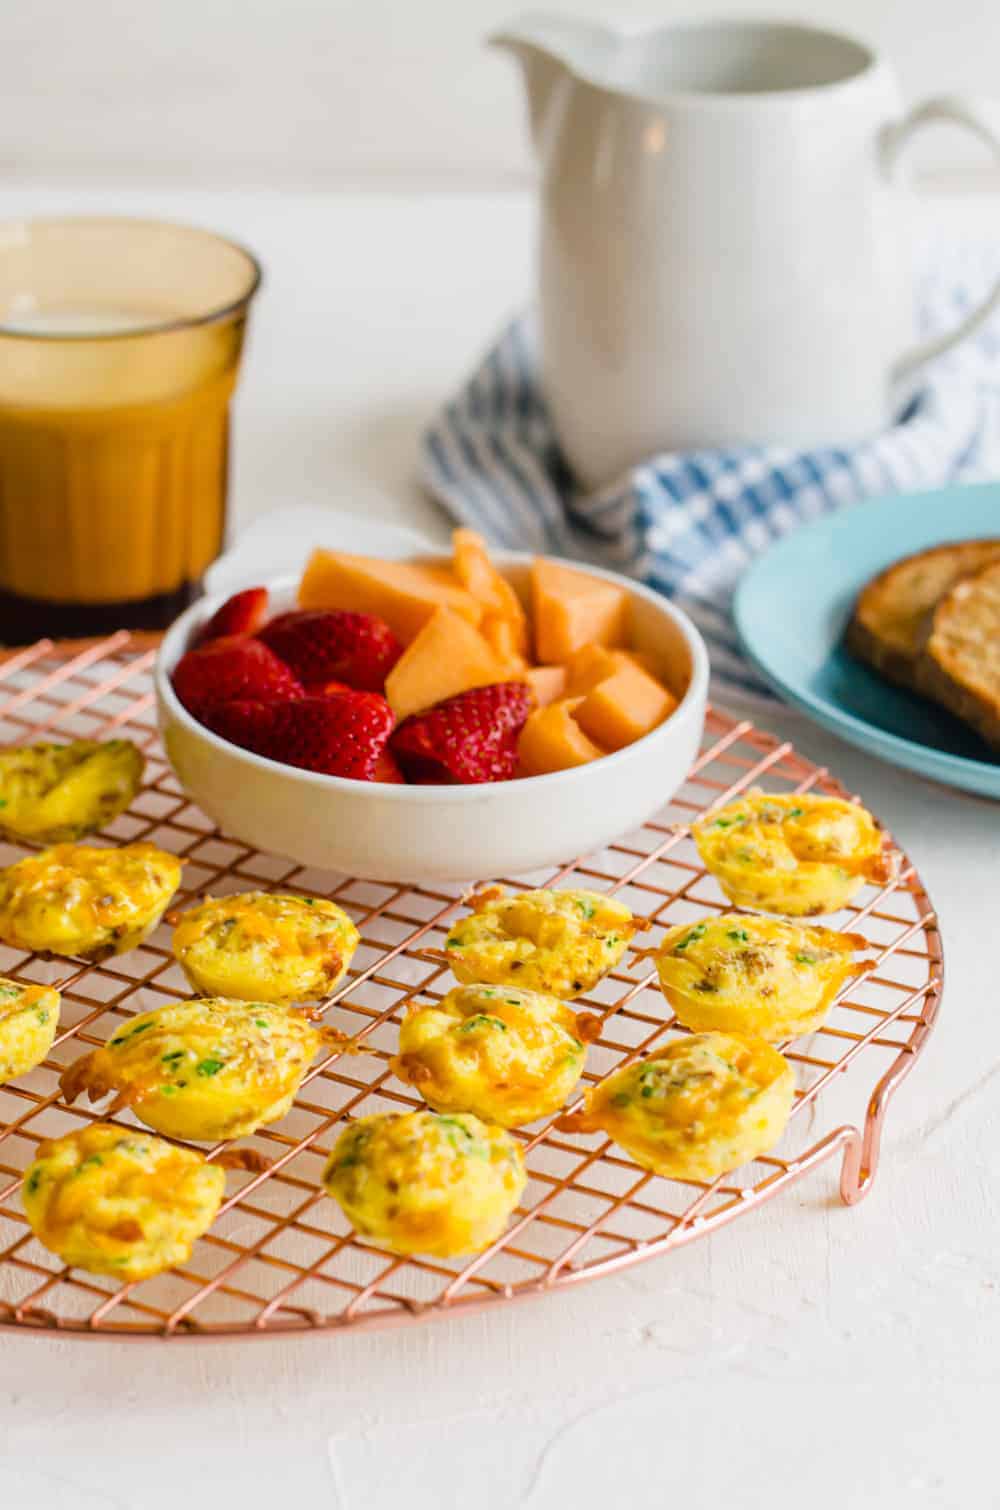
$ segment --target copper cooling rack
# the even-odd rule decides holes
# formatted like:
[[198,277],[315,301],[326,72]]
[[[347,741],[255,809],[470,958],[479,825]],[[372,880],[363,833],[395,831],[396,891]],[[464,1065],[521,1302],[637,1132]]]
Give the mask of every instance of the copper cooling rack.
[[[188,994],[162,928],[142,948],[99,964],[84,965],[1,948],[0,973],[60,987],[64,1003],[60,1034],[43,1066],[0,1090],[0,1327],[87,1337],[257,1336],[404,1322],[562,1288],[658,1256],[760,1206],[820,1165],[838,1159],[841,1198],[856,1203],[872,1184],[889,1099],[915,1062],[939,1009],[942,955],[933,909],[916,872],[902,853],[894,883],[865,893],[833,923],[865,934],[877,951],[870,971],[847,989],[821,1031],[786,1048],[800,1087],[787,1135],[773,1153],[710,1185],[667,1181],[643,1171],[600,1135],[573,1137],[546,1125],[521,1132],[530,1177],[523,1203],[501,1241],[471,1260],[397,1259],[358,1239],[319,1183],[323,1163],[344,1122],[358,1115],[419,1105],[387,1069],[402,1012],[413,997],[438,998],[449,986],[447,970],[430,955],[462,904],[458,888],[389,886],[300,867],[225,837],[185,798],[164,760],[156,735],[150,639],[122,633],[87,644],[35,644],[0,661],[0,742],[125,734],[140,743],[149,757],[146,786],[104,836],[112,843],[148,839],[186,858],[180,905],[202,894],[281,886],[333,898],[353,915],[364,938],[347,980],[328,1002],[327,1021],[365,1040],[369,1055],[332,1055],[313,1067],[288,1118],[247,1140],[269,1161],[263,1173],[229,1175],[228,1200],[187,1266],[131,1286],[65,1268],[31,1236],[19,1204],[21,1176],[40,1141],[77,1128],[96,1113],[59,1102],[58,1073],[77,1055],[113,1036],[124,1018]],[[597,854],[508,884],[575,884],[613,891],[655,925],[644,945],[669,926],[723,908],[722,897],[700,864],[685,826],[695,814],[756,783],[775,791],[844,793],[834,778],[770,735],[713,710],[702,750],[683,788],[654,820]],[[587,1080],[593,1081],[677,1031],[646,963],[629,956],[581,1005],[603,1017],[603,1034],[589,1052]],[[8,864],[24,851],[0,844],[0,863]]]

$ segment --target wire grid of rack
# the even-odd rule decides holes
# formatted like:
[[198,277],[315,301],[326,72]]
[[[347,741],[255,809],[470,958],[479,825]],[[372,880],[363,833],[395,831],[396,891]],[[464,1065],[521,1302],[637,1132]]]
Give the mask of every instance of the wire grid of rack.
[[[754,1209],[827,1160],[840,1159],[840,1192],[849,1204],[865,1194],[875,1173],[882,1125],[891,1095],[915,1062],[938,1013],[943,958],[934,912],[917,874],[901,852],[895,881],[867,893],[831,923],[865,933],[875,950],[870,972],[848,986],[821,1031],[785,1047],[799,1085],[786,1137],[772,1153],[709,1185],[662,1179],[639,1168],[601,1135],[571,1136],[548,1124],[520,1131],[530,1179],[524,1197],[504,1237],[482,1255],[451,1261],[392,1257],[355,1235],[319,1182],[323,1164],[346,1120],[421,1104],[388,1070],[401,1016],[413,998],[436,999],[450,986],[446,967],[431,954],[462,905],[460,887],[387,885],[307,869],[224,837],[183,795],[159,748],[150,673],[156,646],[150,637],[122,632],[100,641],[33,645],[0,661],[0,742],[127,735],[147,753],[146,783],[130,809],[97,842],[149,840],[186,858],[177,907],[205,894],[280,887],[333,898],[354,917],[364,939],[346,980],[328,1000],[325,1021],[363,1040],[369,1054],[330,1053],[310,1069],[290,1116],[244,1140],[268,1161],[264,1171],[229,1175],[228,1200],[185,1266],[132,1286],[65,1267],[32,1237],[18,1202],[22,1173],[40,1142],[101,1118],[99,1112],[60,1103],[58,1075],[78,1055],[112,1037],[126,1017],[189,995],[163,926],[138,950],[87,966],[0,947],[0,972],[63,990],[61,1029],[49,1057],[34,1072],[0,1088],[0,1328],[118,1339],[253,1336],[400,1323],[569,1286],[664,1253]],[[750,787],[845,795],[831,775],[751,723],[711,710],[701,752],[684,786],[652,821],[600,852],[550,873],[504,880],[510,885],[576,885],[613,891],[653,924],[640,943],[655,942],[664,926],[695,919],[727,906],[700,863],[686,826],[694,815]],[[648,964],[629,955],[579,1006],[602,1016],[602,1035],[590,1048],[585,1079],[590,1083],[678,1032]],[[19,858],[24,848],[1,844],[0,864]]]

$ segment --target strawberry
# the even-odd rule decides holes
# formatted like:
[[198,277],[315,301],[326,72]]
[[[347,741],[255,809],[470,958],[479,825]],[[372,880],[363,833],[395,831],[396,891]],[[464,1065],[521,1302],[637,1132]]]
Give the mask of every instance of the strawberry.
[[387,748],[382,751],[376,763],[373,780],[386,784],[405,784],[405,778],[390,750]]
[[302,695],[302,687],[292,671],[265,645],[252,638],[227,636],[191,650],[182,657],[173,673],[173,688],[182,704],[198,718],[210,706],[238,699],[265,701],[288,700]]
[[269,602],[268,590],[263,587],[252,587],[237,593],[225,601],[205,625],[198,639],[199,645],[223,637],[243,635],[255,635],[266,621]]
[[260,631],[258,637],[293,670],[303,684],[310,687],[337,679],[357,689],[382,692],[387,674],[402,653],[402,646],[388,625],[377,617],[362,613],[319,610],[289,612],[279,615]]
[[320,697],[306,696],[300,699],[272,705],[270,722],[261,753],[290,765],[313,771],[361,780],[377,780],[377,769],[394,724],[393,715],[387,701],[367,693],[352,691]]
[[477,688],[454,696],[402,721],[391,740],[391,749],[408,780],[420,784],[468,784],[512,779],[517,767],[517,737],[531,710],[532,697],[525,683],[510,681]]
[[241,699],[209,706],[203,711],[201,721],[216,734],[241,748],[260,754],[266,754],[273,718],[274,703],[266,703],[248,699]]

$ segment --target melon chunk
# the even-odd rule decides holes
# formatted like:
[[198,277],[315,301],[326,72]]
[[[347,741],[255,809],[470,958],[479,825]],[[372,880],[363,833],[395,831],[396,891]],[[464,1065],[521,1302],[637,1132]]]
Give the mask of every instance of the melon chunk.
[[646,734],[663,722],[677,706],[677,701],[665,687],[634,662],[624,660],[617,671],[591,689],[573,708],[573,716],[586,735],[610,750],[620,749]]
[[587,643],[603,646],[620,646],[627,642],[629,611],[628,595],[624,589],[544,558],[535,558],[532,569],[532,591],[536,654],[539,661],[547,663],[565,662]]
[[481,602],[485,613],[508,624],[515,654],[523,656],[527,653],[529,638],[527,617],[515,590],[490,561],[484,538],[472,530],[461,528],[453,531],[452,539],[454,576],[464,589]]
[[567,691],[567,672],[564,666],[535,666],[527,669],[523,674],[523,679],[529,687],[534,697],[536,707],[542,708],[562,698]]
[[597,644],[590,643],[585,645],[572,656],[566,666],[568,695],[585,695],[600,683],[616,673],[625,660],[627,652],[609,649]]
[[472,688],[509,679],[507,668],[499,662],[488,644],[476,628],[447,608],[438,608],[403,653],[386,678],[385,695],[398,721]]
[[443,606],[472,625],[478,625],[482,617],[482,604],[457,582],[447,568],[412,564],[317,548],[309,559],[299,587],[299,604],[306,609],[326,608],[372,614],[382,618],[405,644],[411,642],[437,609]]
[[512,677],[518,676],[527,667],[523,652],[527,639],[521,636],[516,625],[509,619],[487,612],[484,617],[480,626],[480,632],[497,658],[507,666]]
[[580,699],[562,699],[529,714],[519,739],[520,774],[527,776],[541,775],[581,765],[601,757],[606,752],[586,735],[573,716]]

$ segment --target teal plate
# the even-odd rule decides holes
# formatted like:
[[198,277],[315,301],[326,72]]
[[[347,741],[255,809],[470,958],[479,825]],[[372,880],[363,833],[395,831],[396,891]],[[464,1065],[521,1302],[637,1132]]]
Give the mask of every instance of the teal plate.
[[843,647],[843,634],[857,593],[872,576],[903,556],[944,542],[1000,535],[1000,484],[987,483],[870,500],[803,526],[773,546],[746,572],[734,599],[735,623],[748,658],[782,697],[849,742],[885,760],[939,782],[1000,800],[1000,760],[974,733],[938,706],[891,684],[851,657]]

